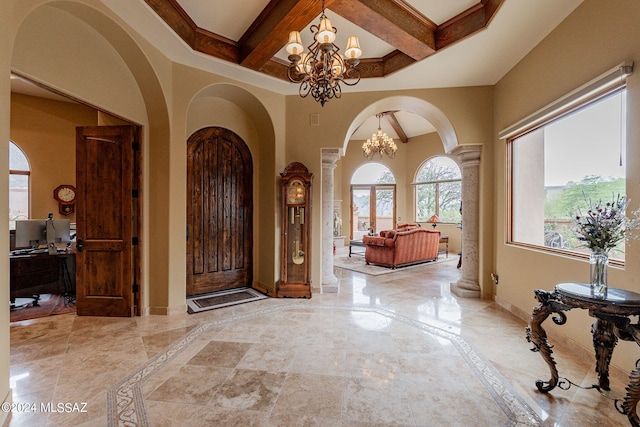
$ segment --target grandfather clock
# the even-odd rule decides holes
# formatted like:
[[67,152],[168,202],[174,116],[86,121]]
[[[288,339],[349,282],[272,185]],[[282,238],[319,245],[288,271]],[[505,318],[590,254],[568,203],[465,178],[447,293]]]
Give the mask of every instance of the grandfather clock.
[[277,297],[311,298],[310,276],[310,247],[311,187],[312,175],[304,165],[298,162],[294,162],[289,164],[281,174],[282,195],[281,262],[281,273],[277,288]]

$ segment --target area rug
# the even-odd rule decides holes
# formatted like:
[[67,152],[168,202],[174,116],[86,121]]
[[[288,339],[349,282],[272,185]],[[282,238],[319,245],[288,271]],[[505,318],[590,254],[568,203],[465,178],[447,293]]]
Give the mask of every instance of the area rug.
[[334,257],[334,267],[342,268],[374,276],[398,272],[408,269],[438,264],[445,262],[456,261],[457,263],[457,257],[450,256],[448,257],[441,256],[435,261],[428,262],[400,267],[394,269],[387,267],[379,266],[371,264],[367,265],[363,256],[354,255],[350,256],[341,254]]
[[243,287],[230,290],[221,291],[197,296],[187,299],[188,313],[195,313],[229,306],[239,304],[255,301],[267,298],[266,296],[248,287]]
[[15,322],[61,314],[76,313],[76,307],[75,302],[68,302],[66,298],[62,295],[52,294],[44,294],[40,296],[39,306],[32,306],[33,298],[16,298],[16,308],[12,308],[10,312],[10,322]]

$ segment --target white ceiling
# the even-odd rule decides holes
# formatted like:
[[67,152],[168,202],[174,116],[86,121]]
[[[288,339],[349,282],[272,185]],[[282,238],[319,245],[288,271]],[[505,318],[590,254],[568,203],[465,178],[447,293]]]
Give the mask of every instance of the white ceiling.
[[[430,56],[387,77],[364,79],[355,86],[344,88],[344,92],[385,91],[408,89],[494,85],[584,0],[506,0],[486,28]],[[194,51],[142,0],[100,0],[109,8],[173,61],[231,78],[287,95],[297,94],[297,85]],[[237,41],[270,0],[176,0],[199,27]],[[393,50],[391,46],[371,34],[352,24],[328,9],[327,14],[338,31],[336,43],[340,46],[346,45],[346,37],[352,34],[359,36],[364,57],[381,57]],[[404,0],[412,7],[438,25],[477,4],[480,0]],[[434,131],[430,124],[410,113],[397,112],[397,118],[408,137]],[[365,139],[378,128],[376,117],[372,117],[352,136],[357,139]],[[304,45],[311,43],[311,34],[308,27],[301,31]],[[398,138],[390,127],[386,128],[384,119],[382,128],[391,136]],[[283,49],[276,56],[287,59]]]
[[[409,138],[433,132],[435,132],[435,128],[427,121],[421,117],[405,111],[398,111],[393,113],[405,135]],[[352,135],[350,139],[359,140],[365,140],[371,137],[373,133],[377,131],[379,124],[381,129],[394,139],[397,145],[401,144],[400,138],[384,116],[379,120],[374,115],[363,122]]]
[[[177,0],[180,5],[200,28],[204,28],[232,40],[238,41],[245,31],[268,4],[270,0],[250,0],[230,1],[218,0],[214,2],[207,0]],[[478,3],[478,0],[404,0],[412,7],[438,25]],[[327,15],[332,21],[336,15],[331,13],[329,6]],[[356,28],[352,24],[350,28]],[[318,10],[318,17],[321,11]],[[339,30],[344,33],[343,29]]]

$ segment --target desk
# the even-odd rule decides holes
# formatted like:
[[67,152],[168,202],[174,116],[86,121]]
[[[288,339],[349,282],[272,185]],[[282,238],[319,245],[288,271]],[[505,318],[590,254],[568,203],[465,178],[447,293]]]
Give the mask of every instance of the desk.
[[[548,393],[557,386],[566,390],[574,383],[565,378],[560,378],[552,354],[552,347],[548,342],[546,333],[541,324],[554,312],[557,316],[551,317],[555,324],[562,325],[568,321],[564,312],[576,308],[589,310],[589,315],[595,318],[592,328],[593,341],[596,360],[596,371],[598,375],[598,383],[588,388],[599,390],[609,390],[609,365],[614,348],[618,340],[635,341],[640,347],[640,324],[632,324],[630,317],[640,315],[640,294],[622,289],[610,288],[604,298],[593,297],[589,284],[563,283],[557,285],[554,291],[535,290],[535,297],[541,303],[533,309],[529,325],[526,329],[527,340],[535,346],[531,350],[540,353],[551,371],[551,379],[547,382],[537,379],[536,386],[541,393]],[[627,416],[632,426],[640,427],[640,419],[636,413],[636,409],[640,396],[640,365],[630,372],[630,379],[624,399],[614,399],[616,410]]]
[[38,305],[39,293],[53,293],[70,295],[75,293],[71,272],[75,270],[75,253],[60,253],[55,255],[43,254],[35,254],[10,256],[10,301],[14,302],[17,297],[34,298],[34,305]]

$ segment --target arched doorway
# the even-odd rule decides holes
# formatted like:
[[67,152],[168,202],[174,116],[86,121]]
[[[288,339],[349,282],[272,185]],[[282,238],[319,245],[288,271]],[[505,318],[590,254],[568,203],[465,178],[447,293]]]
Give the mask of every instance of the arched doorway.
[[[274,238],[278,235],[274,221],[274,213],[279,214],[278,198],[272,196],[277,181],[272,177],[277,176],[276,165],[276,136],[274,120],[259,97],[243,88],[227,83],[212,82],[190,95],[185,106],[187,112],[185,126],[184,141],[200,130],[215,127],[231,131],[245,143],[251,155],[253,177],[252,200],[253,206],[260,206],[253,213],[251,252],[253,270],[252,274],[253,282],[247,285],[266,294],[274,294],[277,278],[274,267],[279,261],[279,242]],[[181,204],[186,227],[188,221],[186,205]],[[187,172],[185,168],[183,188],[187,188]],[[181,295],[187,295],[186,288]],[[186,247],[184,253],[186,266]],[[185,144],[184,153],[188,152]]]
[[[169,152],[170,142],[169,117],[163,89],[152,64],[132,37],[110,17],[107,10],[75,2],[53,1],[20,10],[23,17],[15,36],[11,62],[13,72],[57,93],[108,113],[110,118],[98,111],[93,122],[85,119],[79,125],[107,125],[132,123],[141,127],[143,136],[136,145],[145,164],[141,169],[139,195],[142,206],[140,244],[141,259],[138,265],[141,272],[136,279],[136,287],[141,291],[140,314],[161,314],[174,303],[168,298],[172,265],[167,260],[176,233],[184,240],[184,229],[170,228],[163,220],[170,217],[169,191],[150,191],[150,181],[155,189],[168,189],[170,181]],[[149,259],[169,267],[164,269],[148,269]],[[35,61],[32,57],[45,58],[55,57],[56,61]],[[83,58],[78,57],[78,43],[82,44]],[[103,81],[117,82],[117,84],[96,84]],[[153,209],[154,215],[142,216]],[[145,231],[154,229],[154,234]]]
[[187,297],[195,295],[245,286],[251,286],[252,282],[253,202],[253,165],[251,155],[245,142],[233,132],[219,127],[207,127],[196,132],[188,139],[187,146],[187,237]]
[[[382,111],[395,111],[400,110],[412,113],[427,120],[432,124],[441,140],[445,153],[450,155],[460,167],[462,172],[462,202],[464,209],[462,220],[462,239],[463,253],[462,278],[457,282],[451,284],[451,291],[458,296],[469,297],[481,297],[480,280],[480,247],[479,242],[480,220],[480,202],[479,198],[480,190],[480,158],[482,149],[482,145],[459,145],[457,136],[453,125],[445,114],[436,106],[425,100],[408,96],[394,96],[376,101],[365,108],[354,118],[345,135],[342,152],[346,152],[351,137],[361,124],[371,117]],[[323,253],[330,250],[329,242],[324,242]],[[324,218],[323,224],[330,223],[330,218]],[[325,270],[323,265],[323,275]]]

